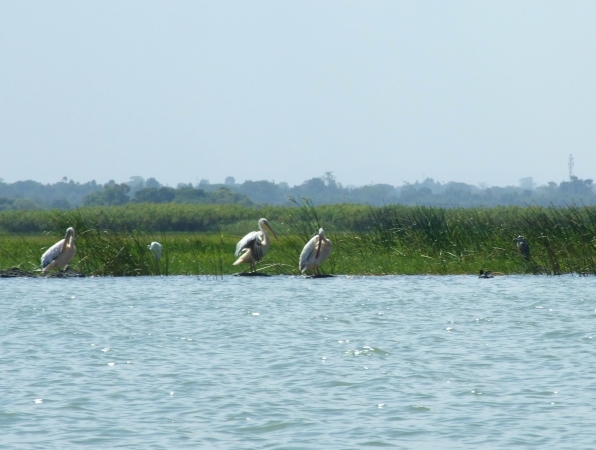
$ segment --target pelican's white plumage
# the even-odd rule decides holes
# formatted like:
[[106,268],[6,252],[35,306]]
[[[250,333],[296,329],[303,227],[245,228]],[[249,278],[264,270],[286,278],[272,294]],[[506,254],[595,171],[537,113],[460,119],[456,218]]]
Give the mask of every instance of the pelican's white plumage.
[[162,251],[162,245],[158,242],[154,241],[146,247],[153,253],[156,260],[160,260]]
[[250,232],[239,241],[236,247],[235,255],[236,257],[241,256],[232,264],[236,265],[244,263],[250,264],[251,271],[254,271],[256,267],[256,263],[263,259],[269,248],[270,242],[267,231],[271,232],[277,240],[277,237],[266,218],[261,218],[258,222],[259,231]]
[[317,275],[319,272],[319,267],[323,262],[327,260],[331,253],[332,249],[332,244],[330,240],[325,237],[325,233],[323,228],[319,228],[319,233],[312,238],[308,242],[304,247],[300,255],[299,262],[299,270],[303,273],[314,268]]
[[66,231],[65,238],[61,240],[52,246],[42,255],[41,260],[42,272],[54,269],[60,270],[63,267],[67,266],[69,262],[73,259],[76,253],[75,238],[75,232],[74,228],[70,227]]

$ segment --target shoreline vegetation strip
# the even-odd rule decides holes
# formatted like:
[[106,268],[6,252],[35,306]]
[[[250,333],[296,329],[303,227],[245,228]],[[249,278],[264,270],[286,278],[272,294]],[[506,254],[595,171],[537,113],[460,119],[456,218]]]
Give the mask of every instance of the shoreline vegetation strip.
[[[261,272],[271,274],[298,274],[298,257],[305,243],[323,226],[333,245],[333,254],[321,268],[323,274],[367,275],[418,274],[478,274],[480,268],[498,274],[596,274],[596,207],[570,206],[564,208],[531,206],[525,207],[472,208],[448,209],[427,207],[344,205],[327,205],[314,207],[308,200],[302,200],[293,207],[246,207],[235,205],[168,205],[145,204],[106,208],[85,208],[63,211],[24,211],[0,213],[0,271],[13,268],[32,273],[39,268],[39,259],[44,250],[62,238],[67,227],[74,226],[77,232],[77,255],[70,265],[73,270],[88,276],[181,275],[224,275],[237,273],[243,269],[233,265],[235,244],[244,234],[257,229],[257,219],[267,217],[280,239],[273,240],[269,252],[258,267]],[[530,245],[530,259],[525,259],[518,251],[515,239],[523,235]],[[146,246],[152,241],[159,241],[163,246],[162,258],[158,262]]]

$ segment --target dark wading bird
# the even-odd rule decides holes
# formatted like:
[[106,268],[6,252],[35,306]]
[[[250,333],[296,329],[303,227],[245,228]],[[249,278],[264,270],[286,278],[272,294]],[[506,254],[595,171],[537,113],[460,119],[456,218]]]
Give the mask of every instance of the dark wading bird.
[[74,257],[76,253],[75,240],[75,232],[74,228],[70,227],[66,230],[65,238],[61,240],[52,246],[42,255],[41,260],[42,272],[44,273],[49,270],[57,269],[59,273],[61,268],[67,266]]
[[276,233],[271,228],[267,219],[263,218],[258,221],[258,226],[260,231],[256,231],[249,233],[239,241],[236,247],[235,256],[241,255],[232,265],[237,265],[245,263],[249,263],[251,272],[256,272],[256,263],[262,260],[269,248],[270,242],[267,231],[271,232],[276,239],[277,239]]
[[517,242],[517,247],[520,253],[525,260],[529,260],[530,258],[530,247],[528,243],[523,236],[519,235],[516,240]]
[[325,237],[325,233],[322,227],[320,228],[318,234],[308,241],[300,255],[299,262],[299,268],[302,273],[314,268],[315,276],[320,275],[319,270],[319,266],[330,256],[332,249],[331,241]]
[[487,271],[485,272],[481,269],[479,273],[479,278],[487,279],[490,278],[494,278],[491,271]]

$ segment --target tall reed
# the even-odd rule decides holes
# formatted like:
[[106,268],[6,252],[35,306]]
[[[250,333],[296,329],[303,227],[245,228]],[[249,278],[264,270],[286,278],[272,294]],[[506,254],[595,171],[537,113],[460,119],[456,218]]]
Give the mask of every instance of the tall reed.
[[[483,262],[487,267],[493,264],[503,267],[517,268],[517,272],[556,274],[568,273],[587,274],[596,274],[595,248],[596,244],[596,209],[592,207],[580,207],[572,206],[567,208],[541,207],[483,209],[478,208],[452,209],[425,207],[397,208],[393,207],[371,208],[368,216],[369,226],[360,231],[367,236],[369,244],[377,251],[394,254],[398,257],[424,256],[435,261],[435,269],[442,264],[447,272],[459,268],[464,270],[469,266],[465,261]],[[520,255],[515,244],[515,238],[522,234],[531,245],[531,258],[527,261]]]

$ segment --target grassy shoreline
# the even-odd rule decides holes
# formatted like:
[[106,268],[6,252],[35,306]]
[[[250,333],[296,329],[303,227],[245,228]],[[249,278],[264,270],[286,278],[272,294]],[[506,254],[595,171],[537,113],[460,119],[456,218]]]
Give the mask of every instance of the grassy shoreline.
[[[321,225],[333,243],[333,255],[322,267],[323,273],[355,275],[424,274],[476,274],[482,269],[504,274],[596,274],[596,207],[543,208],[539,207],[446,210],[438,208],[392,206],[379,208],[361,206],[349,210],[336,205],[315,208],[306,201],[292,208],[252,209],[224,208],[220,219],[215,208],[203,217],[188,216],[188,223],[200,221],[209,231],[186,232],[172,231],[159,232],[150,227],[141,228],[124,209],[53,211],[48,216],[47,233],[0,232],[0,270],[16,267],[31,271],[39,268],[39,259],[44,250],[62,237],[67,226],[74,226],[77,231],[77,256],[70,266],[87,275],[121,276],[134,275],[221,275],[238,273],[243,267],[233,266],[235,245],[244,234],[256,229],[256,217],[267,216],[281,239],[273,241],[269,252],[260,266],[263,272],[271,274],[298,274],[298,257],[304,244]],[[146,224],[153,213],[164,219],[176,217],[170,208],[161,210],[154,205],[148,209],[135,209]],[[531,246],[531,259],[526,261],[517,250],[514,239],[519,234],[524,235]],[[163,243],[164,253],[160,262],[155,261],[147,246],[153,239]],[[187,213],[207,212],[207,208],[178,210]]]
[[[156,239],[164,245],[164,254],[159,262],[154,261],[152,254],[147,250],[142,264],[132,265],[122,273],[111,273],[99,266],[91,270],[84,263],[91,256],[77,241],[77,255],[71,264],[72,269],[90,275],[229,275],[244,271],[247,266],[233,266],[235,245],[242,236],[220,235],[209,233],[170,233],[166,234],[144,235],[143,246]],[[461,261],[447,254],[435,256],[421,254],[408,256],[390,252],[375,254],[371,249],[353,252],[353,240],[364,240],[364,236],[333,234],[329,236],[333,243],[334,249],[331,257],[321,268],[323,273],[352,275],[435,274],[477,274],[480,268],[504,274],[531,273],[522,260],[473,258]],[[40,258],[43,251],[56,242],[56,238],[50,234],[16,235],[0,234],[0,271],[16,267],[31,272],[40,269]],[[298,258],[300,251],[293,240],[284,237],[272,242],[270,250],[258,267],[263,273],[298,275]]]

